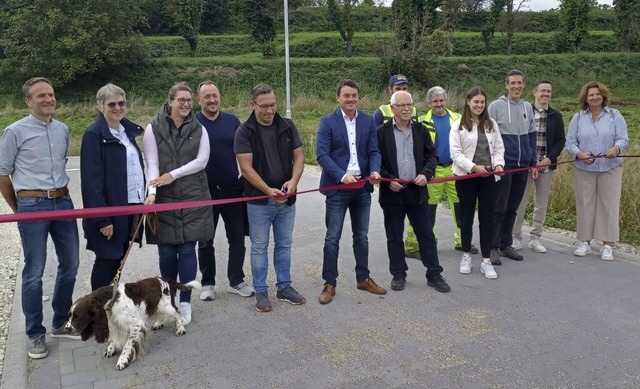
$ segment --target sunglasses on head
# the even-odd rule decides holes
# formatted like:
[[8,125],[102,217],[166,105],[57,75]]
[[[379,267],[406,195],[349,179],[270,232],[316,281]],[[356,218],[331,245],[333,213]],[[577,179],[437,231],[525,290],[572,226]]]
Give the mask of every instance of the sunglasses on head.
[[111,102],[107,104],[108,108],[113,109],[117,106],[121,107],[121,108],[126,106],[126,101],[122,100],[124,101],[115,102]]

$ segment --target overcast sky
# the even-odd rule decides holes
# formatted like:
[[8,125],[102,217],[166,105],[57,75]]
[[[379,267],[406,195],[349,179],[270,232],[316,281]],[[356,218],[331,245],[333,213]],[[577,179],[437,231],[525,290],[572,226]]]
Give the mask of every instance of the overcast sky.
[[[529,0],[529,9],[533,11],[547,10],[554,8],[559,8],[559,0]],[[598,0],[598,3],[603,4],[607,4],[612,5],[613,0]],[[392,2],[392,0],[384,0],[385,4],[390,5]]]
[[[530,5],[529,9],[533,11],[546,10],[559,7],[559,0],[530,0],[529,5]],[[598,4],[605,4],[612,5],[613,0],[598,0]]]

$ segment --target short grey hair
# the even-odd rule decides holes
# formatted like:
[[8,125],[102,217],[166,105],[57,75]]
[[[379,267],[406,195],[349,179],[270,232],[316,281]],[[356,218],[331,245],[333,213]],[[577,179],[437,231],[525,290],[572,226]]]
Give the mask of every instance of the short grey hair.
[[121,96],[126,102],[126,94],[124,90],[118,86],[111,83],[108,83],[102,87],[97,91],[96,98],[96,102],[98,107],[100,111],[104,111],[104,104],[107,99],[114,96]]
[[251,94],[251,102],[255,102],[259,96],[265,94],[274,93],[274,92],[273,88],[269,85],[265,83],[260,83],[253,88]]
[[444,96],[444,99],[447,100],[447,94],[444,88],[443,88],[439,86],[434,86],[427,91],[426,98],[429,103],[430,103],[433,97],[438,96]]
[[40,82],[44,82],[48,84],[52,87],[53,87],[53,85],[50,80],[44,77],[33,77],[25,82],[23,85],[22,89],[22,93],[24,98],[29,98],[31,97],[30,90],[33,85]]
[[391,105],[395,105],[397,100],[397,96],[400,94],[404,94],[408,95],[411,101],[412,104],[413,102],[412,96],[409,92],[405,91],[398,91],[393,93],[390,99],[390,103]]
[[509,78],[513,76],[522,76],[524,82],[525,80],[525,76],[523,72],[518,69],[511,69],[506,75],[505,79],[505,83],[509,83]]

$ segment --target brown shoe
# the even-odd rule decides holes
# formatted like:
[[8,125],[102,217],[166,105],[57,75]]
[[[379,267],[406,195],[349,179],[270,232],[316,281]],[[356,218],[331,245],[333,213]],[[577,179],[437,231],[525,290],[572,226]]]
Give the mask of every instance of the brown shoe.
[[357,289],[362,290],[366,290],[374,294],[386,294],[387,290],[379,286],[375,283],[373,279],[369,278],[368,278],[363,281],[357,283]]
[[335,293],[335,286],[330,284],[325,284],[323,290],[319,296],[319,300],[320,304],[327,304],[331,302]]

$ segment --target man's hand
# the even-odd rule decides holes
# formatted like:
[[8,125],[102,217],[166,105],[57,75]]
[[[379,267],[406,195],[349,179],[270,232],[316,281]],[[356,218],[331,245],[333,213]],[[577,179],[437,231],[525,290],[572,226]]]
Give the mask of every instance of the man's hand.
[[414,179],[413,181],[415,185],[420,186],[425,186],[427,183],[427,177],[423,174],[418,174]]
[[358,181],[358,179],[353,175],[352,175],[349,174],[344,177],[343,182],[345,184],[349,184],[354,183]]
[[537,162],[537,168],[539,172],[542,172],[549,168],[549,166],[552,162],[551,161],[547,156],[540,161]]
[[372,184],[376,184],[380,182],[380,178],[381,178],[380,174],[377,172],[371,172],[369,182]]
[[404,185],[394,181],[390,182],[389,183],[389,187],[392,191],[397,192],[398,192],[403,189],[404,189],[405,186]]
[[536,179],[537,179],[539,172],[537,167],[533,167],[529,169],[530,177],[535,180]]
[[269,188],[269,192],[267,193],[266,194],[272,197],[273,201],[277,204],[280,205],[286,202],[287,198],[285,193],[279,189],[275,188]]
[[113,235],[113,225],[108,225],[108,226],[101,228],[100,231],[109,241]]

